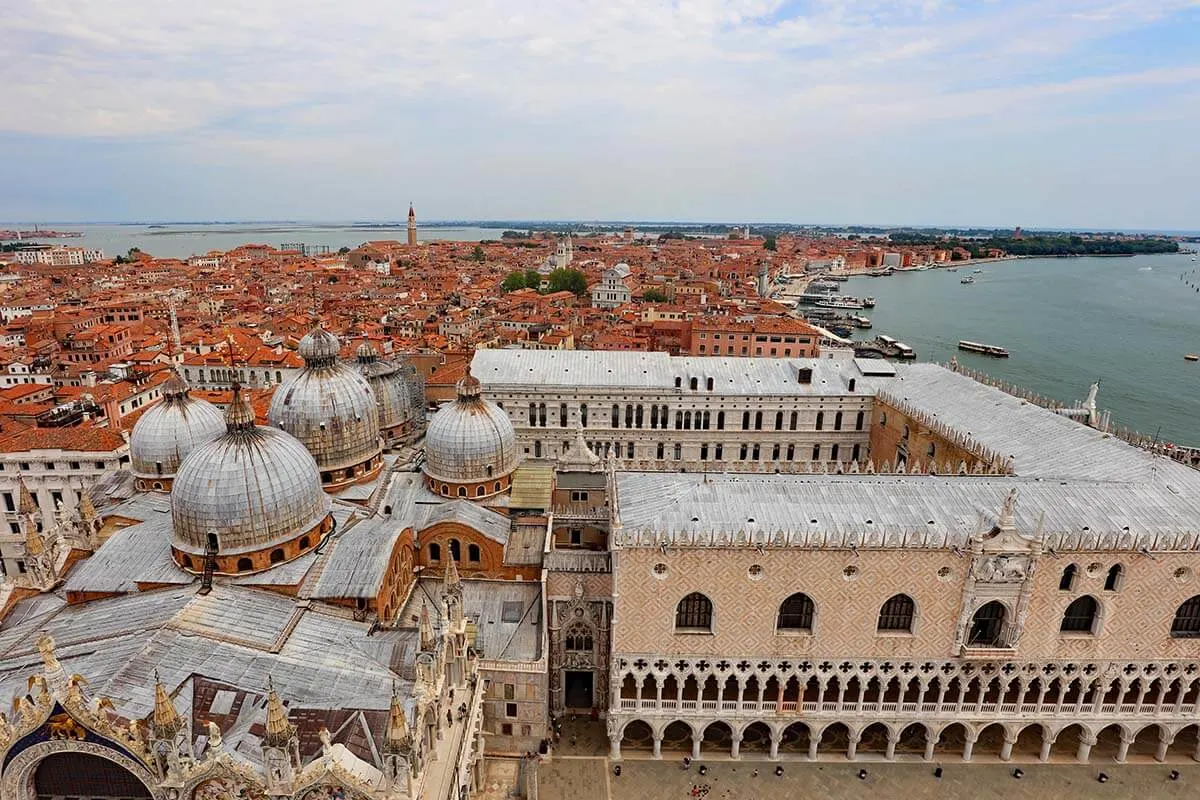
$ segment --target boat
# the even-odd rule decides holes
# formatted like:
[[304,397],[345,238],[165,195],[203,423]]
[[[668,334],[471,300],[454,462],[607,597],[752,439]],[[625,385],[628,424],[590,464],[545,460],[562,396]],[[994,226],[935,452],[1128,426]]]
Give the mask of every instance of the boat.
[[853,315],[849,318],[857,328],[864,329],[870,329],[872,326],[872,322],[869,317],[858,315]]
[[863,306],[866,308],[874,308],[876,305],[876,301],[874,297],[866,297],[863,301]]
[[983,274],[985,270],[981,269],[975,269],[972,274]]
[[993,345],[984,344],[965,340],[958,341],[958,348],[965,351],[978,353],[1000,358],[1006,358],[1010,356],[1009,352],[1005,348]]
[[1194,362],[1196,361],[1200,361],[1200,355],[1196,354],[1187,354],[1184,356],[1185,360]]
[[863,303],[855,298],[839,297],[826,300],[822,300],[815,303],[819,308],[848,309],[856,310],[864,308]]
[[955,267],[953,268],[948,268],[948,272],[952,273],[956,273],[958,269],[959,268]]
[[959,280],[961,284],[971,284],[975,283],[975,279],[971,276],[967,276]]

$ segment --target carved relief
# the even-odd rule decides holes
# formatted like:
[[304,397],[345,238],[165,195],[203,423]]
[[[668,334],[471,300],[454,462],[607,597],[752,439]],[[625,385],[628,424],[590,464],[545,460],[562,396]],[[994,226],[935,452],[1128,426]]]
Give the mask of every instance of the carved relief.
[[975,578],[982,583],[1018,583],[1025,580],[1029,571],[1029,556],[1001,555],[989,556],[975,563]]
[[265,794],[260,787],[249,785],[235,777],[227,776],[205,780],[197,786],[192,795],[193,800],[264,800]]

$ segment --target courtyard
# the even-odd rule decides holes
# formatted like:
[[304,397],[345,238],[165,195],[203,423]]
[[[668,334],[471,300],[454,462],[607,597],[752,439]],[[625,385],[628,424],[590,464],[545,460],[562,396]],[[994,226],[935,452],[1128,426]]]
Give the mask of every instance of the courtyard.
[[[799,762],[783,762],[784,776],[774,776],[775,762],[742,760],[705,762],[708,774],[700,776],[696,762],[685,772],[678,761],[627,759],[621,762],[621,776],[614,776],[608,759],[601,757],[558,757],[542,763],[538,770],[538,800],[687,800],[696,785],[708,787],[703,800],[768,800],[772,798],[846,798],[875,797],[914,800],[1000,799],[1009,800],[1093,800],[1137,797],[1143,800],[1195,797],[1200,785],[1200,765],[1175,765],[965,764],[961,762],[944,764]],[[1174,769],[1180,772],[1179,780],[1171,781],[1168,774]],[[1103,771],[1110,779],[1101,785],[1096,778]],[[933,777],[936,766],[943,766],[942,777]],[[1017,767],[1025,773],[1019,780],[1012,775]],[[865,780],[857,777],[860,769],[868,770]]]

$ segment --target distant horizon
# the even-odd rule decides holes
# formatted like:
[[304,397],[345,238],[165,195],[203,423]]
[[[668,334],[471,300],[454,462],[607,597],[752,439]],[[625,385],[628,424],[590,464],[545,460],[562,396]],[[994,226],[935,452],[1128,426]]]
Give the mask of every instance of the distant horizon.
[[[983,230],[999,231],[1020,229],[1024,233],[1047,232],[1133,234],[1156,234],[1172,236],[1200,236],[1200,229],[1093,227],[1078,227],[974,224],[970,225],[955,225],[931,223],[817,222],[794,222],[775,220],[736,220],[632,219],[531,218],[517,219],[433,218],[422,222],[418,217],[418,229],[431,229],[443,227],[474,227],[499,230],[543,224],[552,225],[659,227],[678,226],[722,226],[730,228],[786,226],[831,229],[858,227],[881,229],[921,229],[950,231]],[[97,220],[0,221],[0,229],[54,228],[50,226],[127,226],[292,225],[406,228],[406,219],[291,219],[249,219],[169,220],[165,219]]]

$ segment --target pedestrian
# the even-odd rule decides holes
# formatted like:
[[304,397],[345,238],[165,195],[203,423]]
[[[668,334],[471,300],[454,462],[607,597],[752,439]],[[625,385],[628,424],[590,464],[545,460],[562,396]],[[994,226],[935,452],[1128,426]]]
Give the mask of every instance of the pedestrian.
[[452,726],[453,722],[453,717],[451,709],[448,708],[446,714],[447,720],[447,724]]
[[755,768],[752,773],[752,777],[756,778],[759,774],[759,772],[758,768]]
[[690,769],[691,760],[689,756],[684,756],[682,760],[682,769],[686,771]]

